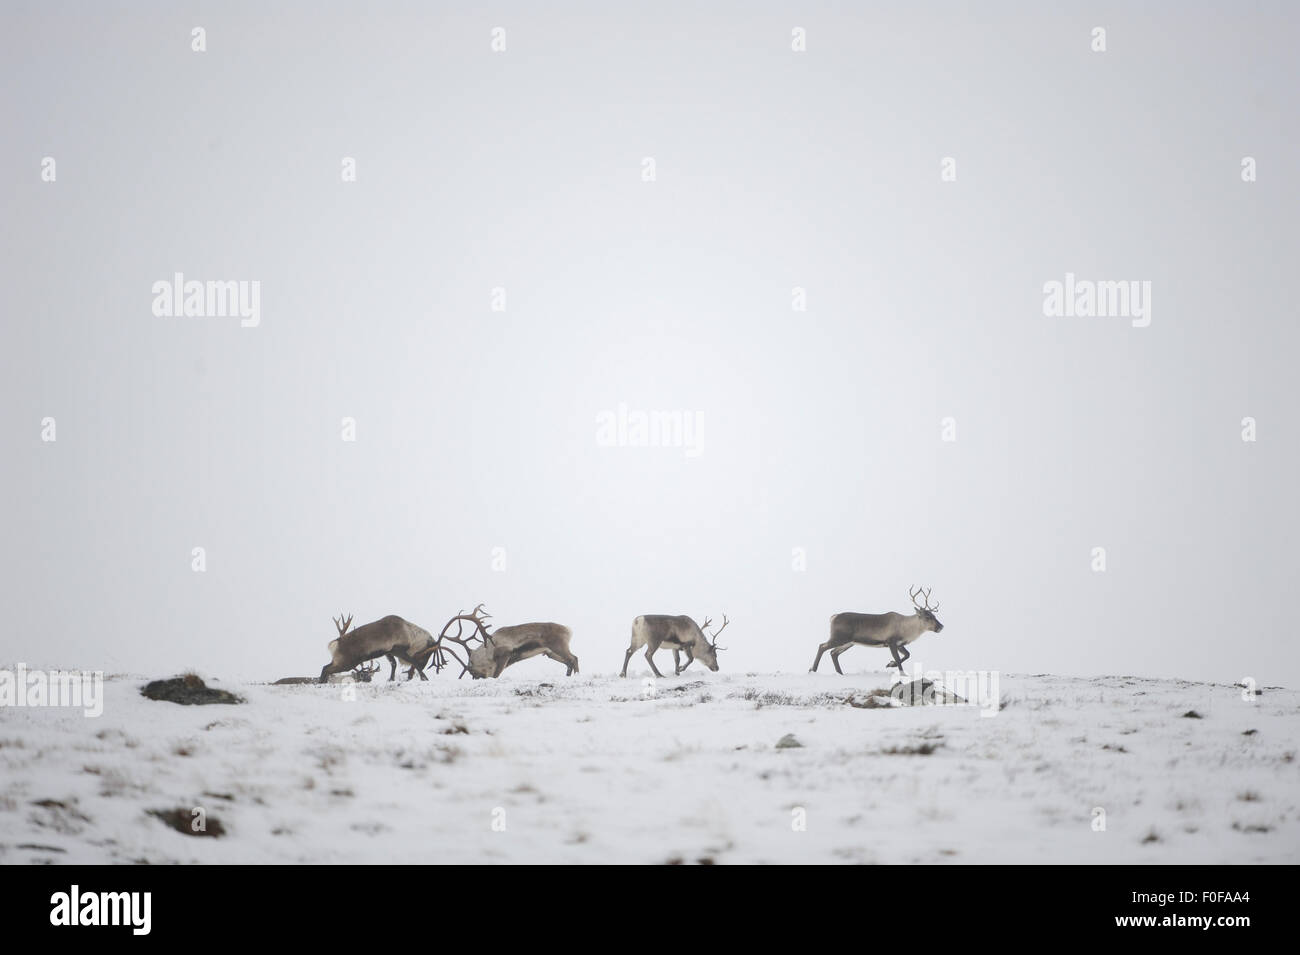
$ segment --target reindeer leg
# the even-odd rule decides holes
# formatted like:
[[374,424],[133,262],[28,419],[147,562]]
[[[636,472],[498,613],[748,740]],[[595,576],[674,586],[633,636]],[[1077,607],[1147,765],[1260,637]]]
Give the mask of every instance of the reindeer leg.
[[680,652],[676,647],[672,650],[674,662],[675,675],[680,675],[682,668],[680,664]]
[[544,655],[548,658],[561,663],[566,666],[566,676],[571,676],[577,669],[577,658],[570,653],[565,656],[561,656],[549,651],[545,651]]
[[653,659],[653,654],[658,647],[647,646],[645,657],[656,677],[662,679],[663,677],[662,673],[657,668]]
[[394,681],[397,667],[397,660],[391,653],[385,655],[391,667],[389,680],[390,682]]
[[[902,663],[906,657],[900,657],[900,645],[892,641],[888,646],[893,656],[893,662],[887,664],[887,668],[898,667],[901,675],[903,672]],[[901,649],[906,653],[905,648]]]
[[326,664],[322,669],[317,683],[326,683],[331,674],[339,672],[339,669],[337,668],[332,664]]
[[687,660],[686,664],[681,667],[679,671],[679,674],[685,671],[694,661],[693,653],[693,649],[689,646],[685,648]]
[[630,647],[626,652],[623,667],[620,676],[625,678],[627,675],[627,667],[631,657],[635,649],[634,647]]
[[832,643],[828,641],[819,646],[814,662],[809,672],[816,672],[823,654],[828,650],[832,648]]
[[847,651],[852,645],[851,643],[831,649],[831,659],[837,673],[843,675],[843,671],[840,666],[838,660],[840,655]]

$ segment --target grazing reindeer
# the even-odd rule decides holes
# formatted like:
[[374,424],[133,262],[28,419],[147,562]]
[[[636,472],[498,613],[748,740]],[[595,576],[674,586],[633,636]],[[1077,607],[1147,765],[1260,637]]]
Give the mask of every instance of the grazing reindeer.
[[[831,632],[829,641],[820,645],[810,672],[815,672],[823,653],[829,649],[837,673],[843,673],[838,662],[838,657],[855,644],[872,647],[889,647],[894,659],[887,667],[897,666],[903,673],[903,664],[911,655],[905,647],[926,632],[940,632],[944,628],[935,615],[939,605],[931,608],[929,604],[930,591],[918,588],[915,594],[909,587],[909,593],[916,611],[912,616],[891,612],[882,614],[838,613],[831,618]],[[924,593],[924,605],[917,603],[917,596]]]
[[[662,645],[672,649],[674,659],[675,675],[679,675],[698,657],[711,672],[719,670],[716,653],[725,649],[717,645],[716,640],[729,622],[724,614],[722,627],[707,636],[703,633],[712,623],[707,616],[702,627],[689,616],[643,615],[636,617],[632,624],[631,644],[626,652],[621,676],[626,677],[628,663],[633,653],[642,646],[646,647],[645,657],[656,677],[663,678],[653,659],[653,655]],[[685,665],[680,665],[680,654],[684,650],[687,660]]]
[[[438,652],[451,654],[462,666],[461,677],[468,671],[474,679],[499,677],[508,666],[539,654],[566,665],[566,677],[579,671],[579,660],[569,649],[571,631],[567,627],[554,623],[529,623],[500,628],[489,635],[486,621],[491,616],[483,612],[481,603],[471,614],[459,614],[451,619],[440,634]],[[468,654],[467,662],[462,662],[450,649],[440,646],[443,639],[459,643]],[[477,632],[466,639],[462,637],[461,622],[470,622]],[[453,637],[447,632],[452,623],[457,623],[458,633]]]
[[384,655],[392,665],[389,681],[395,680],[397,658],[408,664],[419,674],[421,680],[427,680],[424,669],[436,647],[436,641],[428,632],[396,615],[391,615],[349,631],[353,617],[349,615],[334,620],[339,637],[328,645],[332,660],[322,668],[318,683],[327,682],[329,675],[353,669],[366,662]]

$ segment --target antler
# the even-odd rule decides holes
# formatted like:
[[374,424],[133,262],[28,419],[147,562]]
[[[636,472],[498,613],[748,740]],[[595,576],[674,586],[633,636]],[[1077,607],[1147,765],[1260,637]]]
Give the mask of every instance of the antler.
[[380,667],[378,660],[374,660],[367,664],[362,664],[354,668],[354,671],[360,673],[373,673],[378,671]]
[[[716,632],[709,634],[711,640],[711,644],[715,652],[726,649],[717,645],[717,639],[730,622],[724,612],[723,619],[723,625]],[[702,629],[707,628],[711,623],[711,618],[706,618],[705,622]]]
[[335,624],[340,638],[345,635],[353,620],[353,615],[349,614],[345,619],[341,613],[338,618],[333,618]]
[[[909,595],[915,607],[919,610],[925,610],[933,613],[939,609],[938,603],[933,607],[929,606],[930,594],[930,589],[926,589],[919,587],[916,588],[916,593],[914,594],[911,587],[909,587]],[[918,604],[916,599],[917,595],[923,595],[924,604]]]
[[[467,641],[476,638],[472,636],[462,640],[463,626],[462,620],[474,624],[478,635],[486,642],[491,641],[488,632],[490,625],[485,622],[492,616],[484,611],[484,604],[480,603],[471,613],[467,614],[461,611],[447,622],[439,636],[438,641],[446,638],[465,645]],[[458,624],[458,634],[454,637],[450,636],[447,632],[453,622]]]
[[448,665],[446,657],[449,656],[462,666],[462,671],[458,678],[463,677],[464,673],[469,671],[468,664],[464,661],[453,651],[449,648],[438,646],[433,649],[431,656],[431,660],[434,666],[436,672],[440,672],[442,668]]
[[[449,655],[462,666],[461,678],[469,669],[468,664],[449,648],[441,646],[444,639],[460,644],[467,655],[472,651],[471,640],[480,639],[484,645],[491,644],[491,636],[488,632],[489,626],[486,622],[492,616],[483,609],[485,604],[479,603],[470,614],[466,614],[462,611],[450,619],[443,627],[434,645],[433,654],[435,669],[439,672],[446,664],[445,655]],[[477,631],[468,637],[463,636],[464,622],[472,623]],[[457,626],[457,633],[454,637],[447,631],[454,622]]]

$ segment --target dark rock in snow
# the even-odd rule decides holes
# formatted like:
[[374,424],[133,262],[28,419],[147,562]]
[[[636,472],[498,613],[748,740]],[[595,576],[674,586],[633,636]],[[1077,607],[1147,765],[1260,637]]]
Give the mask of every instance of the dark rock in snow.
[[186,705],[229,704],[244,703],[243,699],[227,691],[208,687],[196,674],[186,674],[180,677],[164,680],[154,680],[141,689],[141,694],[150,699]]
[[156,809],[148,810],[148,814],[157,818],[176,831],[186,835],[219,838],[225,835],[225,828],[218,819],[196,814],[193,810],[180,807],[173,809]]

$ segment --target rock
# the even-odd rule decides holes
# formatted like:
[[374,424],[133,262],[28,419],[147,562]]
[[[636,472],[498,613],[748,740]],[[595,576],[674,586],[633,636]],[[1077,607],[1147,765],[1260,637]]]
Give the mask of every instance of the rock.
[[891,688],[890,695],[892,699],[904,705],[927,705],[965,703],[966,701],[939,684],[923,678],[918,678],[907,683],[898,683]]
[[800,748],[804,745],[792,734],[785,734],[776,744],[776,748],[780,749],[787,748]]
[[222,823],[216,818],[196,815],[195,811],[184,807],[172,809],[152,809],[147,811],[149,815],[157,818],[176,831],[185,835],[218,838],[224,836],[226,831]]
[[229,704],[244,703],[243,699],[227,691],[207,687],[203,680],[194,674],[186,674],[180,677],[164,680],[153,681],[142,688],[141,693],[149,699],[171,702],[184,705]]

